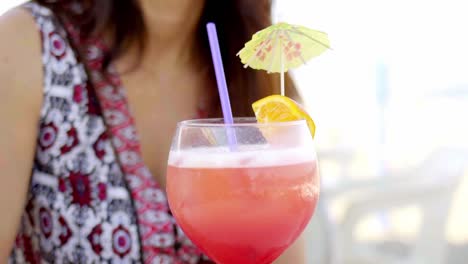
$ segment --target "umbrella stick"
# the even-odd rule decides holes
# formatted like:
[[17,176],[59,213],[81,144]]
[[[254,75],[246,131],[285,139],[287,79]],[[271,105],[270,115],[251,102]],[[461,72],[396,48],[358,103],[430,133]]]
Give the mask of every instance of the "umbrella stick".
[[283,52],[281,52],[281,58],[280,56],[281,66],[280,81],[281,85],[281,89],[280,91],[282,96],[286,95],[285,94],[285,90],[284,77],[284,65],[283,56]]

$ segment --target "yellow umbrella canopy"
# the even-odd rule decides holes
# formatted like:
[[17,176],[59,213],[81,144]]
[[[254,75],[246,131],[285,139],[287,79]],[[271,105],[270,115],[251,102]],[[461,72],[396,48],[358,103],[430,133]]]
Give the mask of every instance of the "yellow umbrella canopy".
[[270,73],[275,72],[281,73],[281,85],[282,89],[281,93],[284,94],[284,73],[293,68],[299,67],[311,58],[318,56],[331,47],[326,33],[301,26],[284,23],[278,23],[262,30],[254,34],[251,40],[245,44],[244,48],[237,54],[240,58],[245,68],[249,67],[256,69],[265,70]]

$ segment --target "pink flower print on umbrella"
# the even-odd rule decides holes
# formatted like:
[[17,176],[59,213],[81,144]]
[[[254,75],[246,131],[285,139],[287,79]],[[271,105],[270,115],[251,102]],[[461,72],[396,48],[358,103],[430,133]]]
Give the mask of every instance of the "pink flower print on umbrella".
[[250,41],[246,43],[244,48],[237,54],[240,58],[245,67],[249,67],[256,69],[266,70],[270,73],[276,72],[281,74],[281,94],[284,95],[284,72],[304,64],[308,60],[321,54],[325,51],[330,48],[328,37],[326,33],[301,26],[284,23],[278,23],[255,33]]

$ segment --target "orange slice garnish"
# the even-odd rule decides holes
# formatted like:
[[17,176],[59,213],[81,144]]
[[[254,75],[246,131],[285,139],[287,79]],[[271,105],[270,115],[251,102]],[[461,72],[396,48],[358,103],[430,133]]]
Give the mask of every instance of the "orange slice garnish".
[[313,138],[315,134],[315,124],[312,118],[308,114],[298,103],[291,99],[285,96],[277,95],[272,95],[261,99],[253,103],[252,106],[253,109],[258,122],[262,123],[275,122],[281,122],[301,120],[305,120],[307,123]]

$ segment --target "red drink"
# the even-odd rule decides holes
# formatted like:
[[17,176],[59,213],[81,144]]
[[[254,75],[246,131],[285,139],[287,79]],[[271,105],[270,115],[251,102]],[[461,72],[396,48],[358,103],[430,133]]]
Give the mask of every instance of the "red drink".
[[314,153],[305,149],[292,149],[279,151],[269,150],[249,151],[236,153],[228,152],[214,152],[184,151],[170,154],[167,179],[167,190],[171,209],[176,219],[188,237],[210,257],[219,264],[267,264],[272,262],[287,248],[291,245],[302,232],[312,216],[319,194],[319,180]]

